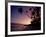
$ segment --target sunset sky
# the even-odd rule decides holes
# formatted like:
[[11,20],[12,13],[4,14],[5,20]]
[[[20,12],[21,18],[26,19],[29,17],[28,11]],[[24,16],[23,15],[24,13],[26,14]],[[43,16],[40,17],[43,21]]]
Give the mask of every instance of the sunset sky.
[[[28,7],[24,6],[26,7],[22,6],[11,6],[11,22],[14,23],[26,24],[31,24],[31,20],[25,13],[27,10],[29,15],[30,14],[29,16],[31,16],[31,11],[28,11],[30,10],[28,9],[32,7]],[[20,12],[19,14],[18,8],[22,8],[22,15]]]

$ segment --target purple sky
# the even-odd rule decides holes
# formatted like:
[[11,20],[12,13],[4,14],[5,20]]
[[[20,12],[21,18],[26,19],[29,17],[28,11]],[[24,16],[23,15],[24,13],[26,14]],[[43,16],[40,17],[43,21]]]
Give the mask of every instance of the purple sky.
[[[11,6],[11,22],[14,23],[26,24],[31,24],[31,20],[25,13],[27,10],[28,12],[29,15],[30,13],[29,17],[30,15],[31,17],[31,11],[28,9],[32,7],[20,6]],[[22,8],[22,14],[18,12],[18,8]]]

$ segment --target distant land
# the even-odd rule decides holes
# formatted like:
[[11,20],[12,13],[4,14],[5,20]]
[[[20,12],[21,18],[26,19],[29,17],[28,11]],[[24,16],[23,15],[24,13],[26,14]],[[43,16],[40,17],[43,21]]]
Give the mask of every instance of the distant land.
[[40,23],[32,24],[27,25],[25,24],[13,23],[11,23],[11,31],[22,31],[33,30],[40,30],[41,28],[41,27]]
[[[16,23],[11,23],[11,31],[21,31],[26,30],[29,25],[22,24]],[[30,25],[30,27],[31,27],[31,26]]]

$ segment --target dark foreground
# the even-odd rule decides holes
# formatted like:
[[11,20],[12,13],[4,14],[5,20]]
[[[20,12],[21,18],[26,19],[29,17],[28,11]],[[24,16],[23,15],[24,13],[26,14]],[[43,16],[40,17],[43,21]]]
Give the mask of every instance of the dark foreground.
[[40,30],[41,28],[41,24],[39,22],[37,23],[26,25],[23,24],[11,23],[11,31],[23,31],[34,30]]

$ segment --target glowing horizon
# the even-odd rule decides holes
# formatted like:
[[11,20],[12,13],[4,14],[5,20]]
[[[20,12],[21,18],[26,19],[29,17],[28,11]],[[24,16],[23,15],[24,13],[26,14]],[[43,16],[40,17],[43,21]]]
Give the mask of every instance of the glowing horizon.
[[[24,6],[26,7],[22,6],[11,6],[11,16],[12,14],[11,18],[11,22],[14,23],[26,24],[28,25],[31,24],[31,19],[25,14],[26,10],[29,12],[28,14],[30,14],[31,10],[30,12],[29,9],[31,7],[28,7]],[[22,8],[23,9],[22,12],[24,13],[20,14],[18,11],[18,8]]]

